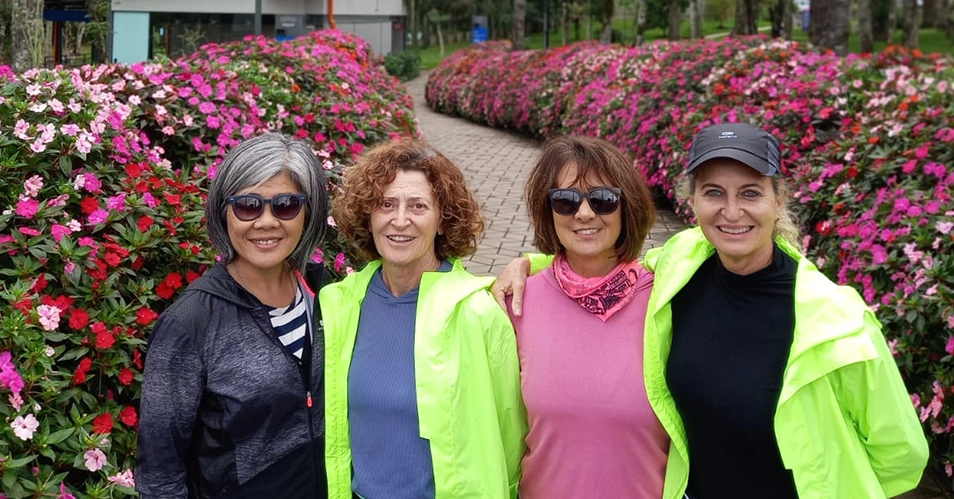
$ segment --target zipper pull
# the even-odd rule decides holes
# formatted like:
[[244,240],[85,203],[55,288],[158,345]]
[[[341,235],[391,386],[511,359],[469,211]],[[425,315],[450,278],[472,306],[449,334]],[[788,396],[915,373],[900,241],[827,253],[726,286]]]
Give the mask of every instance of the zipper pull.
[[306,400],[306,405],[308,408],[312,408],[313,404],[313,402],[312,395],[310,391],[311,390],[307,391]]

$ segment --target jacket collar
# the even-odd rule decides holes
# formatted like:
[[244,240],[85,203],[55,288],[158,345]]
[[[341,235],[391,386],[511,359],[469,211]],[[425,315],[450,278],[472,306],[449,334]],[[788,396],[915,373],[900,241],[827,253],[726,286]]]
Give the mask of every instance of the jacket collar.
[[[251,309],[258,308],[262,304],[254,296],[239,285],[227,270],[225,265],[217,263],[189,286],[186,291],[200,291],[217,297],[244,308]],[[303,276],[310,292],[314,296],[323,284],[325,272],[320,264],[309,263]]]

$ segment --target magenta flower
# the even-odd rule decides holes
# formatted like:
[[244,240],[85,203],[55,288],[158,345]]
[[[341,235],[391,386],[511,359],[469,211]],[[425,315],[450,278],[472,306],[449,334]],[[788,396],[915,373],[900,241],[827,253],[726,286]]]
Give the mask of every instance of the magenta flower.
[[94,193],[100,192],[102,185],[100,181],[94,174],[90,173],[86,173],[83,175],[85,180],[83,187],[89,192]]
[[68,489],[67,490],[65,486],[65,482],[61,482],[60,487],[60,493],[57,497],[57,499],[76,499],[74,495],[70,493]]
[[109,212],[103,209],[97,209],[90,214],[88,218],[88,223],[91,225],[96,225],[104,223],[108,218]]
[[345,262],[345,257],[344,253],[338,253],[334,261],[334,266],[335,270],[339,272],[343,269]]
[[123,211],[125,207],[125,193],[120,193],[107,199],[107,208],[111,210],[116,210]]
[[152,194],[148,192],[143,194],[142,200],[148,207],[154,208],[158,206],[158,202]]
[[199,111],[205,114],[209,114],[215,111],[216,107],[213,103],[207,101],[203,101],[199,106]]
[[38,204],[36,200],[31,198],[23,199],[17,202],[16,214],[20,216],[25,218],[30,219],[37,213],[39,208]]
[[51,233],[55,241],[59,243],[63,236],[67,235],[72,232],[69,227],[56,223],[55,222],[51,228]]

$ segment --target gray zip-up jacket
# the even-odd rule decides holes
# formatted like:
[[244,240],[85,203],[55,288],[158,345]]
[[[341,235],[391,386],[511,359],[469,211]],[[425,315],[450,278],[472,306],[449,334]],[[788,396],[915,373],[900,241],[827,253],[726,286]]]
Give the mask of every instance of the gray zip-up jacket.
[[316,295],[322,283],[331,281],[323,267],[310,265],[305,277],[310,292],[309,311],[313,341],[307,343],[301,363],[280,343],[263,305],[234,281],[223,265],[215,265],[196,281],[160,316],[149,339],[143,381],[136,475],[136,487],[142,498],[211,499],[270,498],[313,499],[326,497],[327,489],[323,460],[323,337]]

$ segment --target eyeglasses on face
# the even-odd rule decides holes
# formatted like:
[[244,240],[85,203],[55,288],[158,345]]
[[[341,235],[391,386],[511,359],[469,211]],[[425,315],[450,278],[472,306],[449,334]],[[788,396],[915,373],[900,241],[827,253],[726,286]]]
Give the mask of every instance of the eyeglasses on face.
[[599,215],[607,215],[616,211],[621,203],[621,189],[614,187],[597,187],[585,193],[579,190],[570,188],[554,189],[549,189],[548,193],[551,209],[558,214],[568,216],[576,214],[580,207],[584,198],[588,201],[590,208],[595,213]]
[[268,199],[255,194],[241,194],[227,197],[226,202],[232,206],[234,216],[241,221],[252,221],[261,216],[264,211],[265,204],[269,204],[275,217],[282,220],[291,220],[296,218],[307,201],[307,194],[280,194]]

